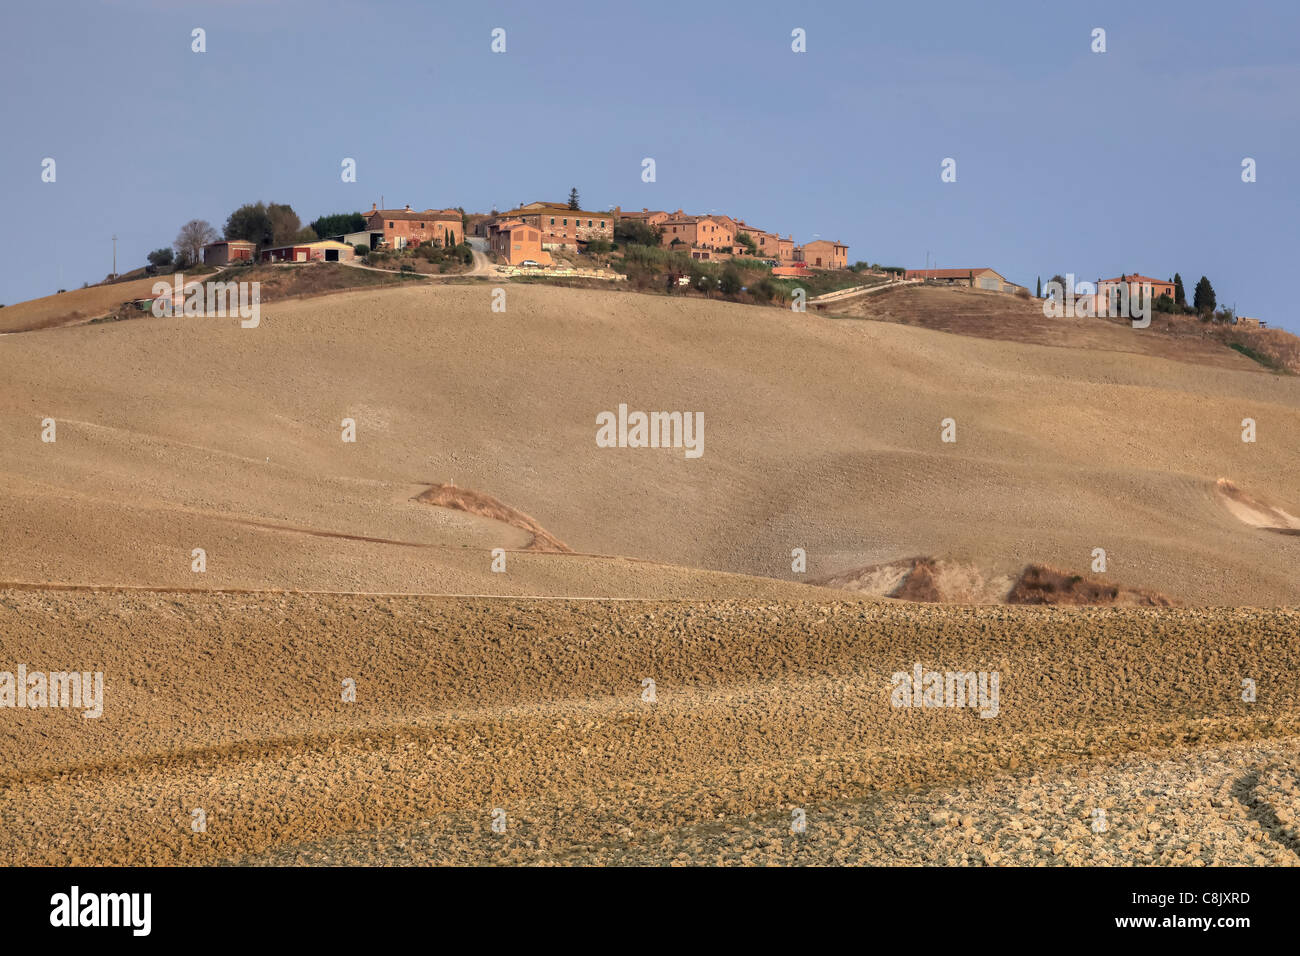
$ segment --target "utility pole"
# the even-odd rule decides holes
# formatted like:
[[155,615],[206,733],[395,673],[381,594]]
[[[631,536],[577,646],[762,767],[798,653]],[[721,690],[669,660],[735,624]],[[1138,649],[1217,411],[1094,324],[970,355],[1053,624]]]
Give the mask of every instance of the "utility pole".
[[116,243],[118,238],[115,234],[112,236],[113,246],[113,264],[112,275],[115,280],[117,276],[116,263]]

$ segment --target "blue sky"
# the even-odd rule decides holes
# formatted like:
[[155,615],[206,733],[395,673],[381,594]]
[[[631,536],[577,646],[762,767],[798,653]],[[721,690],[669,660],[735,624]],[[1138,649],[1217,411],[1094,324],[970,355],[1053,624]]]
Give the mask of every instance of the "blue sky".
[[[1300,200],[1300,3],[765,3],[346,3],[324,0],[195,3],[118,1],[6,5],[0,51],[10,79],[0,110],[0,176],[12,229],[0,277],[0,301],[9,303],[100,280],[110,271],[114,232],[121,271],[142,264],[149,249],[171,244],[186,219],[205,218],[219,229],[236,206],[257,199],[290,203],[306,223],[321,213],[367,209],[372,202],[481,211],[580,191],[585,206],[724,212],[803,242],[818,237],[848,242],[851,258],[902,266],[993,267],[1020,284],[1070,271],[1087,280],[1136,271],[1164,278],[1180,271],[1188,290],[1206,273],[1223,303],[1300,333],[1291,295]],[[340,181],[342,158],[357,159],[357,183]],[[944,157],[957,159],[957,183],[939,180]],[[657,182],[641,182],[641,158],[656,159]],[[1242,158],[1256,159],[1258,182],[1241,182]],[[791,52],[791,30],[806,29],[807,53]],[[506,29],[506,54],[489,50],[494,27]],[[206,29],[207,53],[190,51],[194,27]],[[40,181],[44,157],[57,160],[57,182]],[[1107,53],[1090,50],[1093,28],[1106,29]]]

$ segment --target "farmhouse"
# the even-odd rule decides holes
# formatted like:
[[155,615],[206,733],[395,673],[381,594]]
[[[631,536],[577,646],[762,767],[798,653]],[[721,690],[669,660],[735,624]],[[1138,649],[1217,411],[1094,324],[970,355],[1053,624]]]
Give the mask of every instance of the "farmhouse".
[[913,269],[905,271],[905,278],[909,280],[917,279],[954,286],[961,286],[1003,292],[1016,293],[1024,287],[1011,282],[990,268],[984,267],[944,269]]
[[374,234],[382,234],[382,245],[392,249],[400,249],[427,241],[446,247],[460,244],[464,239],[463,219],[460,210],[450,209],[415,211],[408,205],[402,210],[381,210],[372,205],[372,210],[365,214],[367,232]]
[[730,253],[735,243],[734,229],[728,227],[724,221],[707,216],[688,216],[679,210],[658,224],[662,232],[661,244],[671,248],[688,247]]
[[1131,301],[1152,301],[1162,295],[1174,298],[1174,283],[1160,279],[1134,274],[1108,279],[1098,279],[1097,284],[1097,295],[1101,298],[1109,301],[1113,295],[1123,295],[1121,288],[1127,286],[1127,295]]
[[244,240],[222,240],[205,245],[203,249],[203,263],[209,265],[225,265],[238,262],[251,262],[256,248],[255,242]]
[[[780,239],[777,235],[747,224],[743,220],[736,224],[737,246],[738,254],[749,254],[740,244],[739,237],[742,232],[747,235],[754,241],[756,258],[780,260]],[[791,249],[793,249],[793,244],[791,239]]]
[[534,262],[542,267],[552,265],[552,256],[542,248],[542,234],[537,226],[516,219],[491,224],[489,228],[489,242],[491,251],[510,265],[518,265],[525,262]]
[[260,262],[270,262],[350,261],[355,257],[352,246],[333,240],[318,240],[310,242],[303,242],[262,249],[260,255]]
[[603,213],[569,209],[568,204],[537,201],[498,215],[497,222],[518,220],[537,229],[541,235],[542,248],[550,250],[563,249],[577,250],[580,243],[596,240],[612,241],[613,236],[614,216],[612,212]]
[[794,254],[795,260],[805,262],[809,267],[819,269],[847,269],[847,245],[841,243],[824,240],[815,240],[795,249]]

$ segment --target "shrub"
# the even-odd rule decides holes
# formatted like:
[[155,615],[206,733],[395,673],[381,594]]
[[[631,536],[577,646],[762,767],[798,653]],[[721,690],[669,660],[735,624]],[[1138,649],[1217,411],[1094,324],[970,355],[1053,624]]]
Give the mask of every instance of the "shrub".
[[769,302],[773,299],[777,292],[777,288],[769,278],[764,277],[751,284],[748,288],[749,293],[754,297],[756,301]]
[[602,254],[612,251],[613,246],[609,241],[602,239],[593,239],[586,242],[586,252],[590,254]]
[[353,246],[354,254],[358,257],[367,257],[370,253],[370,249],[368,244],[364,243],[360,243]]
[[637,220],[621,220],[614,226],[614,238],[623,240],[629,244],[649,246],[660,246],[662,233],[660,229]]
[[729,296],[735,296],[742,290],[743,284],[743,280],[739,271],[734,265],[728,264],[724,269],[719,284],[719,288],[722,293]]
[[147,258],[149,264],[155,267],[163,267],[171,265],[173,261],[173,250],[169,247],[160,248],[148,253]]

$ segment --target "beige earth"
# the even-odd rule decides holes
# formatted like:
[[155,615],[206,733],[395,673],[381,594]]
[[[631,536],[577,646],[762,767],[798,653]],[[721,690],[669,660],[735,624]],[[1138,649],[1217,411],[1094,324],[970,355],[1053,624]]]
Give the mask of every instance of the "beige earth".
[[[1049,347],[692,299],[508,284],[505,312],[493,312],[492,285],[422,285],[271,303],[254,330],[233,319],[145,319],[6,336],[0,343],[0,438],[7,452],[0,466],[0,581],[409,592],[602,595],[603,565],[541,560],[491,572],[489,549],[526,547],[528,533],[479,516],[428,506],[419,496],[438,483],[483,493],[527,515],[574,552],[796,581],[791,551],[805,549],[808,577],[826,576],[918,555],[978,565],[990,576],[1018,575],[1029,562],[1090,574],[1094,549],[1105,549],[1108,579],[1190,603],[1276,605],[1300,600],[1299,542],[1238,520],[1216,489],[1219,478],[1300,514],[1300,471],[1292,466],[1300,422],[1300,379],[1250,367],[1230,368],[1107,349]],[[623,404],[633,410],[702,412],[704,456],[690,459],[679,449],[596,447],[596,415]],[[203,578],[191,571],[194,548],[207,552]],[[941,421],[955,421],[956,443],[941,442]],[[1257,442],[1242,442],[1244,418],[1257,422]],[[45,418],[56,420],[56,442],[40,441]],[[356,421],[356,443],[342,442],[343,419]]]
[[[105,713],[1,707],[0,839],[9,862],[204,863],[1295,863],[1295,744],[1300,735],[1299,538],[1280,522],[1300,513],[1300,382],[1208,345],[1155,348],[1120,326],[1046,344],[691,299],[505,283],[506,311],[492,311],[494,283],[372,289],[264,304],[258,329],[231,319],[142,319],[8,334],[0,345],[0,669],[103,671]],[[890,682],[917,663],[936,670],[1000,674],[1001,706],[987,719],[970,707],[893,707]],[[628,409],[704,413],[703,450],[597,447],[596,415]],[[1014,607],[998,603],[1023,592],[1145,607]],[[943,420],[954,420],[957,442],[940,441]],[[1255,420],[1257,441],[1242,442],[1244,418]]]
[[[104,672],[103,716],[89,720],[73,709],[4,710],[0,853],[14,863],[921,863],[1296,863],[1296,744],[1300,739],[1300,612],[1277,610],[983,608],[851,601],[587,601],[290,595],[68,593],[0,591],[2,659],[52,670],[75,666]],[[895,706],[894,675],[915,667],[999,674],[997,708]],[[1091,830],[1097,808],[1106,811],[1106,832]],[[505,834],[491,830],[496,810],[505,811]],[[796,810],[803,810],[805,832],[792,833]]]

